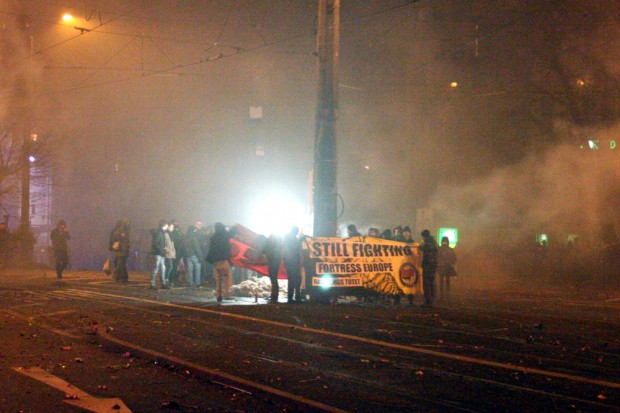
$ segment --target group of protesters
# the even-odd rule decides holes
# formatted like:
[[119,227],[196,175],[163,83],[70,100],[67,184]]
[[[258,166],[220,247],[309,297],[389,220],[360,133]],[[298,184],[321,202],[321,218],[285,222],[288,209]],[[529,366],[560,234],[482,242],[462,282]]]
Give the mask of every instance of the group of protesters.
[[[155,257],[150,279],[150,289],[167,289],[183,284],[195,288],[202,288],[207,265],[213,270],[217,302],[229,299],[233,282],[231,262],[232,258],[230,238],[234,236],[235,227],[229,231],[219,222],[207,228],[202,221],[197,221],[184,232],[177,221],[161,219],[157,228],[151,231],[151,254]],[[265,256],[272,288],[270,302],[277,303],[279,295],[278,275],[282,263],[286,270],[288,282],[287,301],[292,304],[302,302],[302,271],[305,262],[299,227],[293,227],[283,238],[273,234],[264,240],[260,253]],[[443,237],[440,247],[428,230],[423,230],[420,246],[422,259],[424,298],[424,306],[431,306],[437,294],[435,274],[439,276],[441,298],[448,298],[450,289],[450,277],[455,276],[456,257],[447,237]],[[130,219],[122,218],[112,229],[109,239],[109,249],[114,255],[113,271],[114,279],[120,283],[128,283],[127,260],[130,254]],[[61,220],[51,235],[57,273],[59,280],[68,263],[67,242],[70,238],[65,222]],[[377,228],[370,228],[366,236],[406,243],[415,243],[409,226],[398,226],[391,230],[387,229],[380,233]],[[348,237],[362,236],[352,223],[347,228]],[[187,274],[187,281],[181,280],[181,267]],[[400,303],[400,295],[395,295],[394,302]],[[413,296],[408,296],[409,302],[413,303]]]
[[[424,301],[423,306],[430,308],[437,297],[436,275],[439,275],[439,296],[443,299],[449,298],[450,292],[450,278],[456,276],[456,262],[457,260],[455,252],[449,245],[450,241],[448,237],[442,237],[440,246],[437,245],[435,238],[431,235],[429,230],[426,229],[421,232],[422,241],[420,244],[420,249],[422,258]],[[368,229],[367,236],[377,238],[393,241],[408,243],[413,243],[414,241],[410,227],[398,225],[391,230],[387,229],[381,232],[377,228],[371,227]],[[359,232],[354,224],[347,225],[347,233],[348,237],[363,236]],[[398,294],[393,296],[394,303],[399,304],[401,296]],[[413,304],[413,295],[408,295],[409,304]]]

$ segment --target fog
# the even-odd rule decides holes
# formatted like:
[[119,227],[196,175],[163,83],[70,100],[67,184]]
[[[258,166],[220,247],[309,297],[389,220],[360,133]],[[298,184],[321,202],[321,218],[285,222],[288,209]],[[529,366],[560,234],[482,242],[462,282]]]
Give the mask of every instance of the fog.
[[[51,224],[64,217],[72,232],[73,268],[98,268],[105,258],[108,233],[120,217],[131,218],[134,239],[145,263],[149,232],[160,218],[178,219],[185,228],[199,218],[207,222],[239,223],[266,232],[254,207],[283,197],[308,209],[318,84],[315,50],[316,3],[301,0],[180,2],[168,0],[146,2],[33,0],[0,2],[2,25],[2,99],[0,113],[4,129],[36,131],[45,141],[53,159],[53,198]],[[574,0],[563,5],[529,0],[492,2],[361,0],[343,2],[342,11],[338,133],[338,190],[344,209],[339,219],[340,228],[354,222],[360,228],[410,225],[418,236],[419,209],[432,210],[432,227],[455,226],[462,232],[459,248],[465,253],[501,240],[517,245],[535,240],[535,234],[548,233],[552,242],[562,242],[568,234],[600,234],[602,224],[613,221],[617,232],[618,151],[578,149],[591,136],[606,142],[617,133],[617,61],[610,59],[618,45],[605,37],[619,29],[617,22],[609,17],[616,7]],[[20,215],[5,197],[1,203],[15,225]],[[58,17],[68,9],[78,18],[64,25]],[[255,120],[250,113],[252,107],[261,107],[263,116]],[[301,217],[299,225],[308,230],[308,219]]]

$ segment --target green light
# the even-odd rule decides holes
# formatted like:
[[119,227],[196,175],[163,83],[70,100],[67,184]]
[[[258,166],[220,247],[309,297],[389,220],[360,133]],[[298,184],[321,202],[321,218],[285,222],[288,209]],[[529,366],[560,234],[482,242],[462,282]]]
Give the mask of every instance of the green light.
[[616,149],[616,142],[617,141],[613,140],[611,141],[610,141],[609,145],[610,149]]
[[438,242],[441,243],[441,240],[444,236],[449,238],[449,246],[453,248],[457,245],[458,241],[458,229],[454,228],[439,228],[438,235]]
[[549,242],[547,234],[537,234],[536,239],[536,241],[537,243],[542,245],[543,241],[544,242],[548,244]]

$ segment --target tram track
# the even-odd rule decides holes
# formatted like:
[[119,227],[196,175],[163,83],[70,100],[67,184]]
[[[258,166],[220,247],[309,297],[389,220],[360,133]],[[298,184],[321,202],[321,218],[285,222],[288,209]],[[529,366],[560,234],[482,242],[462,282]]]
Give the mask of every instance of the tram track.
[[[177,310],[195,312],[205,312],[205,308],[165,303],[158,303],[148,299],[141,299],[134,297],[125,297],[114,294],[102,293],[95,291],[72,290],[54,293],[59,297],[87,300],[95,300],[115,306],[128,307],[138,311],[143,311],[166,317],[170,317],[170,311],[155,310],[151,308],[146,308],[142,306],[145,302],[162,306],[168,310]],[[565,394],[554,393],[512,384],[454,372],[444,369],[422,367],[418,364],[410,364],[400,361],[388,360],[394,368],[407,369],[411,371],[422,368],[426,371],[441,376],[449,376],[462,378],[474,382],[483,382],[489,385],[512,389],[512,391],[534,393],[559,400],[570,400],[599,408],[604,408],[605,404]],[[218,318],[230,316],[247,321],[266,323],[273,326],[292,328],[303,331],[312,330],[295,325],[265,320],[259,320],[236,314],[224,314],[219,310],[208,310],[207,312],[218,316]],[[271,340],[288,340],[300,345],[308,346],[310,344],[301,340],[294,340],[271,334],[262,333],[251,329],[235,327],[231,325],[218,326],[225,329],[236,330],[238,334],[259,335]],[[372,362],[386,363],[385,359],[378,358],[366,353],[348,352],[344,350],[315,344],[310,345],[327,351],[332,351],[358,359],[363,358]],[[194,323],[206,324],[211,328],[215,325],[222,324],[220,319],[209,320],[190,316],[189,320]],[[329,371],[330,378],[344,379],[344,376]],[[247,357],[252,356],[264,359],[270,359],[264,355],[244,353]],[[366,386],[373,387],[369,381],[357,381]],[[387,387],[374,387],[378,390],[388,391]],[[597,381],[596,385],[603,385],[607,383]],[[448,404],[451,408],[458,409],[456,405]],[[356,337],[365,341],[369,341],[362,337]],[[574,376],[559,375],[566,378]],[[117,301],[127,301],[121,304]],[[352,380],[360,380],[355,378],[348,378]],[[432,402],[431,398],[425,402]],[[613,386],[618,383],[609,383]],[[520,370],[517,365],[515,370]]]
[[[168,308],[174,308],[212,314],[221,317],[231,317],[238,320],[263,323],[267,325],[296,329],[300,331],[308,332],[330,337],[351,340],[382,347],[447,358],[459,361],[466,361],[494,367],[502,368],[553,377],[560,378],[564,377],[570,380],[595,384],[615,388],[620,388],[620,383],[594,379],[532,368],[525,367],[508,363],[477,359],[473,357],[457,354],[438,351],[417,346],[416,344],[410,345],[384,341],[350,334],[303,326],[277,321],[269,320],[216,310],[184,305],[179,305],[171,303],[161,303],[151,300],[132,297],[127,297],[104,293],[94,292],[100,297],[106,297],[129,300],[161,305]],[[587,365],[583,365],[592,368],[599,368],[599,366]],[[556,361],[566,363],[565,359]],[[540,356],[534,355],[533,358],[540,358]]]

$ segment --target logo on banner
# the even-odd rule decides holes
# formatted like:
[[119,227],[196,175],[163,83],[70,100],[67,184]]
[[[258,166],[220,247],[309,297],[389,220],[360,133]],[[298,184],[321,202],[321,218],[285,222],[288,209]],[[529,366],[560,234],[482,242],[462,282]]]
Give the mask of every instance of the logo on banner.
[[419,275],[417,270],[415,266],[410,263],[404,263],[399,270],[399,278],[403,285],[411,288],[418,284],[419,279]]

